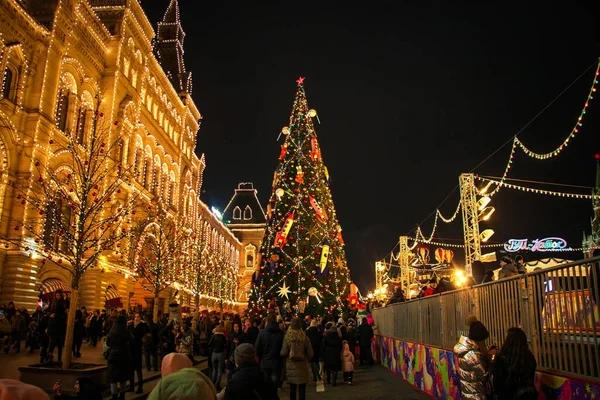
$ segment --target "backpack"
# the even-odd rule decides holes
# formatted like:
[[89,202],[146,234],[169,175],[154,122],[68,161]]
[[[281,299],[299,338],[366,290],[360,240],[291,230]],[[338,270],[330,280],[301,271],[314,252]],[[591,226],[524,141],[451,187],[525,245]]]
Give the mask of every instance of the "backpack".
[[290,351],[289,356],[291,361],[304,361],[305,359],[304,346],[304,341],[294,341],[290,343]]

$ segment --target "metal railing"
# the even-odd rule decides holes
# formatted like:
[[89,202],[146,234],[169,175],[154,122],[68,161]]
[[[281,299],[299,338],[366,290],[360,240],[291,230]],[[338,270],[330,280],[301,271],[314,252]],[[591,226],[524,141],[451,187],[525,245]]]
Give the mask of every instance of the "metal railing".
[[468,328],[465,323],[466,317],[474,313],[490,332],[488,345],[495,344],[501,346],[509,327],[520,327],[526,332],[533,352],[540,368],[587,377],[598,377],[600,369],[600,317],[599,313],[600,297],[600,257],[561,265],[510,278],[375,309],[373,315],[380,335],[452,350],[461,335],[468,335]]

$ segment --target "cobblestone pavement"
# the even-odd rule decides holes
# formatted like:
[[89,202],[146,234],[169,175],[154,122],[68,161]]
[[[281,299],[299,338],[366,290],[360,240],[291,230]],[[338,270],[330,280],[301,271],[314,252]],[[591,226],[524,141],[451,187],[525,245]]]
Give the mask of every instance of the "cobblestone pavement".
[[[324,392],[316,392],[316,384],[310,381],[307,387],[307,400],[319,399],[336,400],[419,400],[430,399],[430,397],[411,386],[398,376],[394,374],[384,367],[380,366],[373,366],[368,368],[364,367],[357,367],[354,373],[353,385],[351,386],[343,383],[342,373],[339,372],[338,386],[334,387],[326,384]],[[287,400],[289,397],[289,387],[286,383],[279,394],[282,400]]]

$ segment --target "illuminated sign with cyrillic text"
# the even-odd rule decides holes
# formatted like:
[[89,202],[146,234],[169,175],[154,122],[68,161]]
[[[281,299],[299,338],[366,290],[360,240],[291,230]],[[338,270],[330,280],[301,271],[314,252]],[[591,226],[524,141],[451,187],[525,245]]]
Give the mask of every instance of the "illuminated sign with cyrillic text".
[[537,252],[566,251],[571,250],[571,248],[567,247],[567,243],[564,239],[556,237],[549,237],[542,239],[537,239],[530,241],[527,239],[509,239],[504,245],[504,249],[508,252],[528,251]]

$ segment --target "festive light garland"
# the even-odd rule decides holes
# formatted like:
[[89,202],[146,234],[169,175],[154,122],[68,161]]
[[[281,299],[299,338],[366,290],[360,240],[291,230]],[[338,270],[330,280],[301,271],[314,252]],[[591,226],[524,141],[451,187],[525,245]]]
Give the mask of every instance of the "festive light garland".
[[507,183],[500,180],[496,180],[482,177],[475,174],[475,179],[481,181],[486,182],[490,182],[497,185],[499,189],[499,187],[505,187],[516,190],[538,194],[545,195],[560,197],[572,198],[579,199],[592,199],[594,195],[560,192],[556,191],[533,188]]
[[[519,147],[527,156],[540,160],[546,160],[557,156],[567,147],[569,142],[574,139],[579,130],[583,125],[583,118],[587,111],[599,83],[598,78],[600,74],[600,61],[599,59],[592,83],[583,107],[575,124],[568,135],[560,145],[550,152],[544,153],[537,153],[531,150],[516,136],[514,137],[511,150],[508,161],[501,179],[499,182],[504,183],[510,168],[511,168],[516,149]],[[502,185],[498,185],[494,190],[487,194],[488,198],[494,196],[500,189]]]

